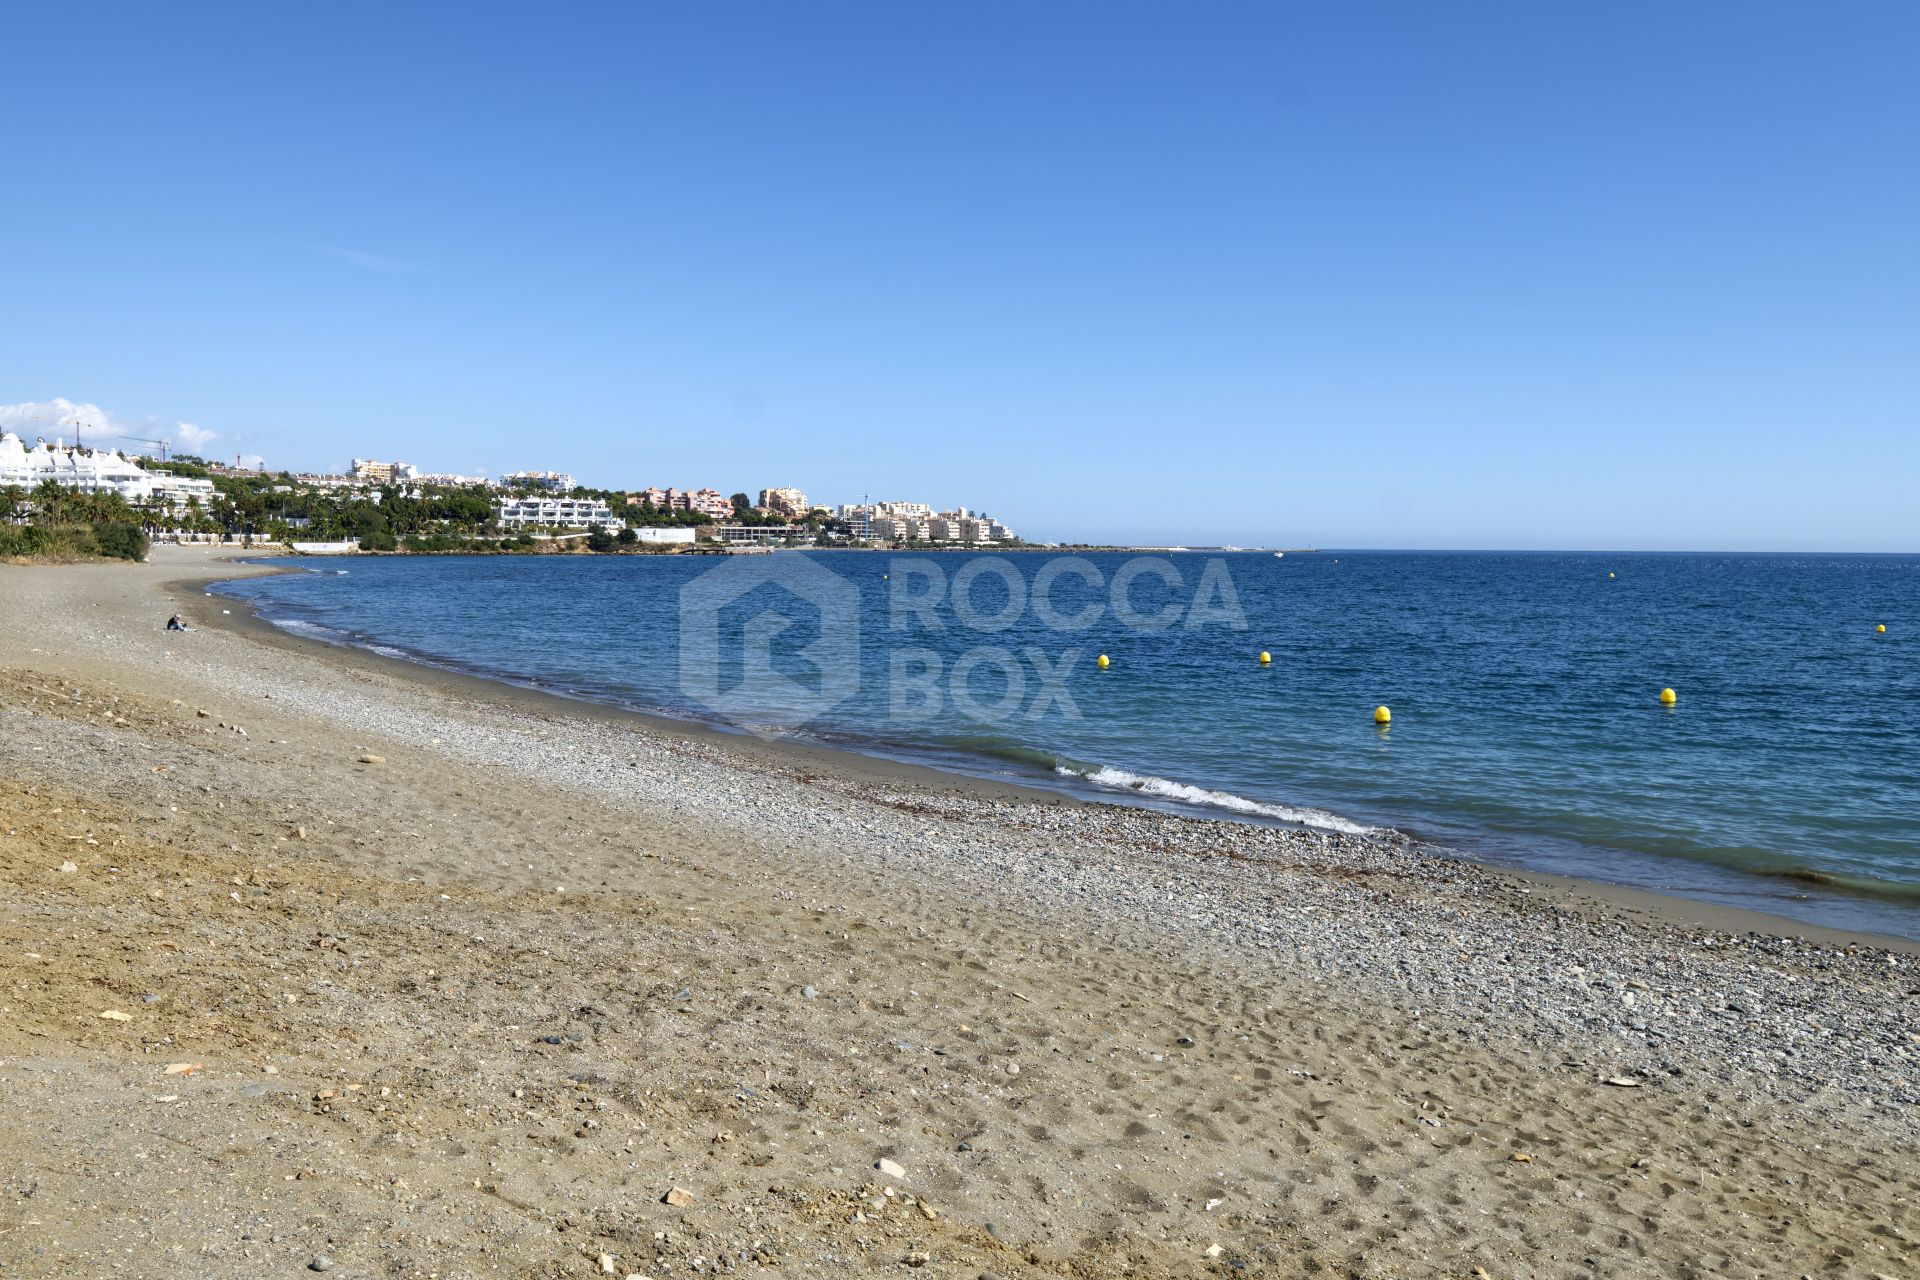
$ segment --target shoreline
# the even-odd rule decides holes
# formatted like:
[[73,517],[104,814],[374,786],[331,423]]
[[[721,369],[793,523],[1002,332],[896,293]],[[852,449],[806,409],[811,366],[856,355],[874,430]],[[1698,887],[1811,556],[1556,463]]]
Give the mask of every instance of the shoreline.
[[[1915,1233],[1920,1050],[1912,950],[1702,927],[1672,909],[1431,856],[1404,836],[1356,837],[1069,801],[834,751],[738,740],[293,637],[198,593],[209,580],[262,570],[179,553],[150,565],[0,570],[0,984],[0,1103],[19,1119],[10,1217],[0,1241],[11,1274],[223,1275],[297,1272],[325,1254],[343,1273],[544,1276],[760,1274],[1177,1280],[1417,1275],[1812,1274],[1854,1280],[1899,1273]],[[158,627],[180,604],[221,621],[180,637]]]
[[[909,761],[893,760],[831,745],[762,738],[702,722],[635,709],[408,658],[389,656],[357,645],[339,644],[290,632],[266,618],[248,601],[212,593],[236,607],[233,613],[208,617],[207,625],[247,637],[250,641],[349,666],[358,663],[436,691],[451,692],[478,701],[490,701],[536,716],[576,717],[587,721],[640,727],[646,732],[689,739],[720,750],[731,750],[757,765],[803,765],[847,771],[863,781],[909,784],[985,798],[1017,798],[1036,803],[1079,805],[1097,802],[1043,788],[996,782]],[[162,584],[175,589],[200,591],[233,579],[235,575],[208,570]],[[299,572],[287,567],[256,564],[250,559],[232,561],[253,568],[248,577]]]
[[[264,617],[250,600],[209,593],[232,604],[239,612],[210,616],[210,624],[245,634],[255,641],[337,661],[366,663],[398,677],[522,708],[533,714],[568,714],[643,727],[652,732],[684,736],[724,751],[732,749],[759,766],[795,766],[842,772],[859,781],[897,783],[986,799],[1017,798],[1033,803],[1103,806],[1165,815],[1186,820],[1258,827],[1270,825],[1194,806],[1133,804],[1121,795],[991,778],[842,745],[759,737],[697,720],[644,711],[487,675],[294,633]],[[1556,901],[1629,911],[1669,925],[1709,929],[1728,935],[1757,934],[1839,945],[1859,943],[1920,955],[1920,937],[1824,924],[1780,913],[1601,879],[1533,869],[1476,855],[1472,850],[1435,843],[1406,828],[1392,825],[1359,837],[1389,834],[1411,840],[1422,855],[1442,864],[1461,864],[1549,893]],[[211,568],[171,582],[177,589],[202,591],[235,578],[297,573],[295,568],[262,564],[257,551],[229,555],[227,564],[249,568],[245,574],[220,573]],[[1834,900],[1889,901],[1879,896],[1812,881],[1805,886]],[[1795,876],[1716,868],[1754,881],[1797,881]],[[1274,822],[1276,829],[1289,830],[1296,824]]]

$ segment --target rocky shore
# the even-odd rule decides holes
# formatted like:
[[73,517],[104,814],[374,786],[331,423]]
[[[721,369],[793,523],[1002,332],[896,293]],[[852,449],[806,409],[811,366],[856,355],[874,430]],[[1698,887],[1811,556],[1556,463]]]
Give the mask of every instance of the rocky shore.
[[[1475,866],[1392,833],[1355,836],[1180,818],[669,726],[268,635],[183,582],[208,572],[201,551],[163,548],[152,565],[0,569],[0,855],[7,881],[0,921],[0,1107],[18,1120],[0,1249],[8,1274],[456,1276],[789,1274],[1410,1276],[1905,1275],[1913,1246],[1920,977],[1911,947]],[[175,611],[202,629],[166,637],[156,623]]]

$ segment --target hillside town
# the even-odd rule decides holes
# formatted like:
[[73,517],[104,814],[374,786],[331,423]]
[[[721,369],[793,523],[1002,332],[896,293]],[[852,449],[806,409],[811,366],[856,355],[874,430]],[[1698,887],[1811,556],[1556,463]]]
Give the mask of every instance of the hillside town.
[[894,500],[817,503],[796,487],[778,486],[727,493],[715,487],[611,489],[582,484],[571,473],[523,469],[498,478],[427,471],[405,462],[355,457],[344,473],[298,473],[216,462],[189,455],[155,458],[43,439],[29,446],[19,435],[0,434],[0,522],[17,526],[44,524],[52,510],[82,518],[86,524],[136,524],[149,539],[280,544],[306,552],[498,550],[660,550],[725,551],[824,546],[875,547],[1016,545],[1020,540],[1004,522],[963,506],[937,510],[927,503]]

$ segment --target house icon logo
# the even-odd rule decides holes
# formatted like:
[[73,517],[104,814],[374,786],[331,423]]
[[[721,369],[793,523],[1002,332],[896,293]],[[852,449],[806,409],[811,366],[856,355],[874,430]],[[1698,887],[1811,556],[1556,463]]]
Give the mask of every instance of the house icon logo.
[[853,696],[860,686],[860,592],[855,584],[802,553],[734,556],[686,583],[680,590],[680,689],[686,699],[736,725],[758,733],[775,734],[812,722]]

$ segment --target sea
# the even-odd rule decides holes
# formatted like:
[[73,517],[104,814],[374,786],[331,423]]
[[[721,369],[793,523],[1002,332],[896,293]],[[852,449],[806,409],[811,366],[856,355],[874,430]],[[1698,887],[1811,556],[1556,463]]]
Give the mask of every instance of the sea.
[[1635,886],[1852,930],[1920,938],[1920,555],[1312,551],[1289,553],[1183,550],[1147,553],[780,551],[757,555],[382,557],[273,560],[294,572],[217,586],[295,634],[586,700],[1109,800],[1237,820],[1355,831],[1395,827],[1477,860]]

